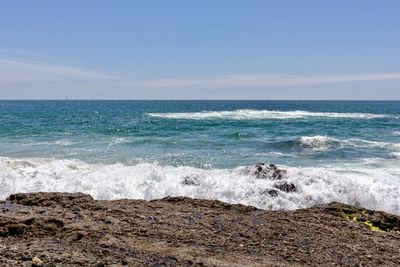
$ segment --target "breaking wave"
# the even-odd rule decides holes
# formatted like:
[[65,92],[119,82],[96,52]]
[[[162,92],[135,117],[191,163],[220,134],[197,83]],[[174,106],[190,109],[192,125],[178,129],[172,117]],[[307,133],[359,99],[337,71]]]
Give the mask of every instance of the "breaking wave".
[[296,139],[293,143],[297,146],[318,150],[325,150],[331,148],[353,147],[360,148],[371,148],[386,149],[394,152],[394,154],[400,152],[400,144],[396,143],[385,142],[379,141],[373,141],[358,139],[352,138],[354,139],[349,139],[343,140],[327,136],[315,135],[317,136],[303,136]]
[[[309,207],[313,205],[338,201],[373,209],[382,210],[400,215],[400,167],[386,165],[379,168],[362,164],[349,166],[345,165],[308,168],[282,167],[287,170],[286,182],[295,184],[297,192],[287,193],[283,192],[274,197],[265,193],[267,189],[272,188],[275,181],[264,179],[259,179],[244,171],[245,167],[240,167],[232,169],[205,169],[183,166],[163,166],[152,163],[141,163],[132,165],[89,163],[80,160],[69,159],[32,158],[20,159],[0,157],[0,199],[4,199],[9,195],[16,192],[54,191],[61,192],[82,192],[90,194],[97,199],[120,199],[124,198],[149,200],[169,196],[186,196],[195,198],[216,199],[232,203],[238,203],[254,206],[265,209],[293,209]],[[188,179],[195,182],[184,183]]]
[[182,113],[148,113],[146,114],[152,117],[155,117],[171,119],[185,119],[192,120],[215,119],[228,119],[235,120],[258,119],[295,119],[315,117],[321,118],[325,117],[330,118],[338,118],[361,119],[374,119],[381,118],[390,117],[390,115],[381,114],[363,113],[349,113],[327,112],[313,112],[297,110],[295,111],[283,111],[263,110],[241,109],[238,110],[230,111],[210,111]]
[[316,136],[303,136],[296,139],[294,143],[299,146],[308,148],[317,149],[328,149],[331,145],[335,143],[335,144],[339,143],[339,140],[331,137],[318,135]]

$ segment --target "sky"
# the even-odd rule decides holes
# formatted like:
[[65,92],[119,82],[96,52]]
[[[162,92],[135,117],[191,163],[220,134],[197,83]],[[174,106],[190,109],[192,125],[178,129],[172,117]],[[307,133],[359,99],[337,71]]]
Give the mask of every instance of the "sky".
[[39,0],[35,1],[13,0],[0,0],[0,99],[244,99],[327,99],[400,100],[400,0],[337,0],[333,1],[313,0],[146,0],[139,1],[131,0],[106,1],[102,0]]

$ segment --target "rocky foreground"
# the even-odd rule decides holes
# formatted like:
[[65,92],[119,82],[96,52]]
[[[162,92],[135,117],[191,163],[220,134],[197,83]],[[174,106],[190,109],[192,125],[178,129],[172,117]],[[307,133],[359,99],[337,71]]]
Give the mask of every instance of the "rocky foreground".
[[296,211],[267,211],[241,205],[233,205],[217,201],[182,198],[166,198],[152,201],[132,200],[100,201],[81,193],[33,193],[11,195],[6,201],[0,202],[0,266],[207,266],[400,266],[400,218],[386,213],[367,210],[339,203],[334,203]]

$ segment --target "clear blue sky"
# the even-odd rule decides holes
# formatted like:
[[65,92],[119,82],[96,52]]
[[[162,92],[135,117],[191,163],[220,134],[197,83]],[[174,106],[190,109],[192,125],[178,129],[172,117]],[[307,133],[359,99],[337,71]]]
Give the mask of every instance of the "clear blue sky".
[[269,1],[241,0],[179,1],[127,0],[109,1],[95,0],[40,0],[36,1],[2,0],[0,4],[0,98],[65,98],[154,99],[333,99],[400,99],[400,0],[338,0],[334,1],[312,0],[281,0]]

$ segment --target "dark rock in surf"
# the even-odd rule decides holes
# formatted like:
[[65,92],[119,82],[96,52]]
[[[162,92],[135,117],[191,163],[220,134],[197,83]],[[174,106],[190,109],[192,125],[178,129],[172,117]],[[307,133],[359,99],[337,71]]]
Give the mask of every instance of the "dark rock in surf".
[[263,194],[268,194],[272,197],[277,197],[279,194],[277,190],[273,189],[268,189],[264,191]]
[[199,180],[197,176],[188,176],[184,177],[182,184],[183,183],[184,185],[188,185],[197,186],[200,184]]
[[274,187],[281,191],[288,193],[296,192],[296,186],[292,183],[282,182],[284,183],[279,183],[274,185]]
[[272,164],[266,165],[268,164],[263,163],[260,163],[256,164],[253,171],[253,175],[260,179],[266,179],[279,180],[283,179],[286,172],[285,170],[279,169],[276,165]]

